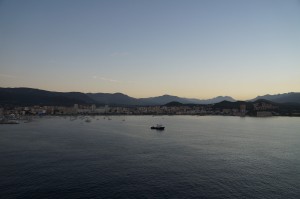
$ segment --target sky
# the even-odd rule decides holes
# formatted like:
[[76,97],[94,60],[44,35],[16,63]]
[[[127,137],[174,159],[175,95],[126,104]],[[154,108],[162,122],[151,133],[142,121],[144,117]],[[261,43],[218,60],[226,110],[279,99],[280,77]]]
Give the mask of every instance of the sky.
[[167,94],[193,98],[206,99],[225,94],[241,100],[251,99],[259,95],[292,92],[300,92],[300,0],[146,0],[36,0],[0,0],[0,87],[29,87],[55,91],[101,92],[110,93],[121,92],[134,97],[147,97]]

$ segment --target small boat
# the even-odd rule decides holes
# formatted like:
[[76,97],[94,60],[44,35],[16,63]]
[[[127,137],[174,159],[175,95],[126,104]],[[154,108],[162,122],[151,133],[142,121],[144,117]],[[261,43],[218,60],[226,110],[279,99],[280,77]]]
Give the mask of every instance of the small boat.
[[16,120],[2,120],[1,119],[0,124],[18,124],[20,123]]
[[90,123],[91,121],[91,119],[87,118],[85,121],[85,122]]
[[165,127],[159,124],[155,125],[157,126],[151,126],[151,129],[160,130],[164,130],[165,128]]

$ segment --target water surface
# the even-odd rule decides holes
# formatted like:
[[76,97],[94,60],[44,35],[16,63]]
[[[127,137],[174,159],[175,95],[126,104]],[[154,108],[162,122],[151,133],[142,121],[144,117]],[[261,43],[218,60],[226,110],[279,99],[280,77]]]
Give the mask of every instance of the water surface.
[[[50,117],[38,119],[33,122],[16,125],[0,125],[0,192],[2,198],[271,198],[300,198],[300,118],[279,117],[267,118],[250,118],[207,116],[202,117],[190,116],[113,116],[111,121],[99,116],[92,118],[91,124],[79,119],[72,121],[67,117]],[[166,126],[166,131],[150,130],[150,126],[160,122]]]

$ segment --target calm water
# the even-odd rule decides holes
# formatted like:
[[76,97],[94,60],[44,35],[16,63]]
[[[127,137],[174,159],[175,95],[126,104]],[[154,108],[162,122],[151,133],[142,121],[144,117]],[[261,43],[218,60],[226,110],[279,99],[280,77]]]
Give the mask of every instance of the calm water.
[[[277,117],[271,118],[260,118],[173,116],[156,117],[146,116],[116,116],[109,120],[105,120],[101,117],[95,117],[90,124],[79,119],[71,122],[68,118],[53,117],[39,119],[31,123],[26,123],[18,125],[0,125],[0,197],[5,198],[273,198],[300,198],[300,118]],[[150,130],[150,126],[157,123],[162,123],[166,126],[166,130],[162,132]]]

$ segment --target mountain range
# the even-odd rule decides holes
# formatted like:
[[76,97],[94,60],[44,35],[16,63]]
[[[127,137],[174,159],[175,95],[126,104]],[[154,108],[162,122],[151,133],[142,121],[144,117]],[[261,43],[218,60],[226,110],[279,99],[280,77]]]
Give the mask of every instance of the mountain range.
[[[90,104],[105,105],[132,106],[162,105],[172,102],[176,102],[184,104],[213,104],[218,103],[224,101],[235,102],[236,100],[229,96],[220,96],[210,99],[203,100],[190,98],[184,98],[176,96],[168,95],[159,96],[155,97],[143,98],[134,98],[124,94],[120,93],[92,93],[70,92],[56,92],[37,89],[29,88],[0,88],[0,105],[19,105],[23,106],[38,105],[54,105],[71,106],[75,104]],[[260,96],[248,101],[254,101],[260,99],[264,99],[279,103],[300,103],[300,93],[284,93],[286,94],[270,95]]]
[[298,92],[292,92],[288,93],[278,94],[273,95],[269,95],[269,94],[262,96],[258,96],[255,98],[248,101],[256,101],[260,99],[263,99],[279,103],[300,103],[300,93]]
[[141,98],[141,100],[142,100],[148,104],[153,104],[153,105],[157,104],[158,105],[162,105],[166,104],[170,102],[178,102],[184,104],[211,104],[220,102],[225,100],[228,101],[235,102],[233,101],[237,101],[231,97],[227,96],[220,96],[210,99],[202,100],[191,98],[185,98],[174,96],[168,95],[164,95],[162,96],[146,98]]

